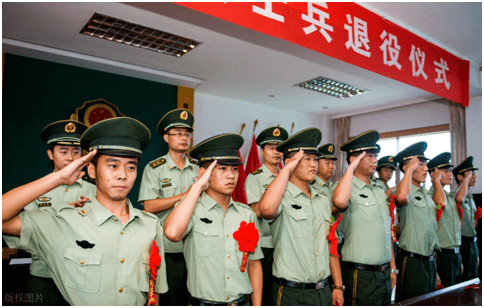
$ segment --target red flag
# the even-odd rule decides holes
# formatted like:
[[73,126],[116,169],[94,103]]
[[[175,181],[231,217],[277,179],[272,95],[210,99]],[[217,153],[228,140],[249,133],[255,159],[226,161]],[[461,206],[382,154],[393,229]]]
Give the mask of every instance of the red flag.
[[[232,200],[246,204],[247,204],[247,199],[246,194],[244,188],[246,178],[246,174],[244,169],[243,164],[238,166],[239,176],[237,184],[232,194]],[[241,157],[240,152],[239,150],[238,152],[238,156]]]
[[252,140],[252,143],[250,148],[246,166],[246,174],[248,174],[253,171],[259,168],[260,168],[261,164],[259,160],[259,154],[258,147],[256,143],[256,138],[254,133]]

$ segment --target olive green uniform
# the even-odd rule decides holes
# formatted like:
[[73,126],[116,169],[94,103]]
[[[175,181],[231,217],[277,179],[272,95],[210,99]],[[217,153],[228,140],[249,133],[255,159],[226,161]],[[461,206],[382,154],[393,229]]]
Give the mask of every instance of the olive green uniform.
[[[186,260],[188,273],[188,289],[192,297],[199,300],[228,303],[235,301],[252,293],[252,289],[247,270],[243,272],[240,270],[243,254],[239,249],[238,242],[233,238],[233,233],[238,230],[242,221],[257,223],[257,218],[252,209],[248,206],[230,199],[228,207],[225,213],[222,206],[204,192],[198,200],[189,222],[184,240],[184,255]],[[249,253],[248,260],[258,260],[263,258],[263,252],[258,244],[254,253]]]
[[42,258],[57,286],[70,305],[143,305],[147,302],[149,261],[150,252],[153,240],[159,245],[162,262],[158,269],[158,273],[155,285],[155,292],[162,293],[167,291],[162,241],[162,226],[154,215],[134,209],[128,199],[129,219],[125,225],[113,214],[94,198],[89,206],[82,208],[76,208],[66,204],[61,204],[37,211],[24,211],[19,214],[22,221],[22,226],[19,244],[17,248],[24,249]]
[[[288,182],[284,195],[278,210],[278,216],[272,220],[270,226],[272,233],[275,250],[274,255],[273,274],[275,278],[272,293],[273,303],[277,305],[332,305],[332,299],[330,287],[327,282],[330,275],[329,262],[329,247],[327,239],[331,223],[331,200],[326,196],[317,192],[311,185],[309,186],[311,197],[307,196],[304,192],[292,183]],[[306,288],[307,284],[317,284],[318,288]]]
[[396,301],[400,301],[434,291],[436,288],[436,266],[434,258],[434,251],[439,249],[438,230],[438,226],[436,218],[436,207],[432,199],[425,188],[411,185],[408,203],[402,207],[396,207],[399,215],[401,235],[399,241],[399,251],[397,255],[397,267],[399,271],[397,282]]
[[[259,242],[265,257],[261,260],[263,271],[263,290],[262,305],[265,306],[271,305],[270,298],[272,282],[272,270],[274,247],[272,241],[272,236],[269,224],[262,217],[257,219],[260,232],[260,237]],[[248,205],[259,202],[263,194],[269,185],[275,178],[275,175],[264,165],[260,168],[255,170],[248,175],[245,182],[245,188]]]
[[[138,200],[139,204],[143,205],[144,200],[148,200],[168,198],[187,191],[194,181],[198,174],[199,167],[193,163],[185,156],[184,169],[179,169],[168,153],[157,159],[152,161],[145,167],[142,178]],[[188,291],[186,285],[187,276],[186,263],[183,257],[183,242],[173,242],[164,237],[164,245],[167,268],[167,277],[169,285],[169,289],[168,293],[163,295],[160,301],[160,305],[166,304],[173,305],[185,305],[188,297]],[[173,209],[173,207],[165,211],[155,214],[163,224],[166,219]]]
[[385,305],[390,304],[392,291],[389,264],[392,254],[391,219],[385,193],[372,179],[369,184],[354,176],[352,182],[351,195],[348,206],[343,213],[342,221],[345,241],[342,248],[342,275],[344,284],[347,289],[345,293],[345,305]]

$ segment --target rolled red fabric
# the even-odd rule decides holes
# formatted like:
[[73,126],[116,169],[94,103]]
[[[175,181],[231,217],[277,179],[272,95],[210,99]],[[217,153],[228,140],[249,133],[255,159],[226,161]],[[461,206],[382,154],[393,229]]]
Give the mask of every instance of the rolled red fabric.
[[460,207],[460,203],[456,203],[456,204],[458,211],[458,213],[461,221],[463,218],[463,210],[461,206]]
[[150,270],[148,271],[149,281],[149,291],[148,295],[149,295],[148,305],[152,305],[155,304],[154,288],[157,274],[157,268],[161,263],[161,257],[159,254],[159,248],[157,245],[155,240],[153,240],[151,251],[149,259],[149,264]]
[[330,243],[331,244],[330,253],[331,254],[338,257],[339,258],[341,258],[338,253],[337,251],[338,239],[335,233],[336,230],[342,218],[343,214],[340,214],[340,215],[336,221],[331,225],[330,231],[328,235],[328,240]]
[[390,206],[389,208],[391,220],[391,231],[393,244],[394,242],[395,244],[397,240],[396,237],[394,230],[394,220],[395,222],[394,211],[396,206],[395,203],[395,197],[392,193],[391,197]]

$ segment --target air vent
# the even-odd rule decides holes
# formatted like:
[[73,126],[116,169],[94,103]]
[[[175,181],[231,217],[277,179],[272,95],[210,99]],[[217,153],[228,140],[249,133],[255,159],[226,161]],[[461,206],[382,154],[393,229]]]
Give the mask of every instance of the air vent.
[[362,94],[369,92],[369,90],[364,89],[343,83],[338,81],[323,77],[317,77],[317,78],[294,85],[303,88],[319,92],[325,94],[344,99],[350,97],[357,95]]
[[173,34],[139,25],[115,18],[95,13],[83,28],[80,33],[87,35],[121,43],[164,54],[180,57],[192,50],[201,43],[194,40]]

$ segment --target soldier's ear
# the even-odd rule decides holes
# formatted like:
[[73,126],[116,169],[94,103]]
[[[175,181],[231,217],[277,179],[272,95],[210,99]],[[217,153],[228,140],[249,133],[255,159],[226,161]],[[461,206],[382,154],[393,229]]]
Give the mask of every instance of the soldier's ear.
[[89,177],[93,179],[96,179],[96,169],[95,165],[91,162],[90,161],[87,165],[87,169]]
[[53,161],[54,160],[54,156],[52,151],[49,149],[47,150],[47,154],[49,158],[49,159]]
[[169,135],[165,134],[163,134],[163,137],[166,143],[168,143],[168,141]]

